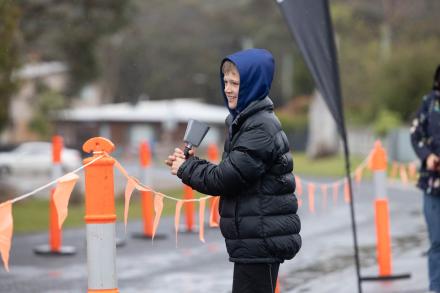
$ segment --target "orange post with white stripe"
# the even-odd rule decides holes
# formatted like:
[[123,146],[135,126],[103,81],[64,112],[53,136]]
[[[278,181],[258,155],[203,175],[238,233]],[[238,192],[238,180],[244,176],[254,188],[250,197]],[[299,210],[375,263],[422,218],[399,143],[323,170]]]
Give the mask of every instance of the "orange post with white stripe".
[[392,275],[392,258],[390,232],[390,227],[389,212],[387,194],[387,156],[386,151],[382,146],[381,142],[378,139],[375,144],[369,160],[369,166],[373,173],[373,180],[375,196],[375,220],[376,228],[377,250],[377,260],[379,268],[379,276],[365,277],[360,278],[363,281],[370,281],[391,280],[408,278],[412,275],[408,274]]
[[379,268],[379,276],[368,276],[361,277],[361,281],[372,281],[393,280],[409,278],[412,275],[408,274],[392,275],[392,255],[391,248],[390,227],[389,212],[387,194],[387,156],[386,151],[382,146],[381,142],[377,140],[371,153],[369,161],[369,167],[373,173],[373,179],[375,198],[375,220],[376,228],[377,250],[377,260]]
[[[88,293],[115,293],[119,292],[117,287],[116,264],[116,232],[115,228],[116,218],[114,191],[114,165],[115,161],[111,156],[106,156],[90,165],[85,168],[85,216],[87,240],[88,285]],[[82,149],[87,153],[93,153],[92,157],[86,158],[83,162],[84,165],[95,159],[101,155],[111,153],[114,149],[114,145],[110,140],[100,137],[94,137],[85,142]]]
[[[71,246],[62,246],[62,231],[59,227],[58,220],[58,216],[53,196],[54,196],[55,188],[53,188],[50,193],[49,206],[49,245],[40,245],[34,249],[34,253],[41,255],[71,255],[76,253],[76,249]],[[63,148],[63,138],[57,135],[52,137],[52,172],[51,176],[53,180],[62,176],[63,175],[62,166],[61,156]]]
[[382,146],[380,141],[376,141],[370,160],[370,167],[373,172],[374,188],[376,200],[375,201],[375,220],[376,226],[377,248],[377,259],[379,267],[379,276],[388,276],[392,274],[391,253],[390,231],[389,214],[386,186],[387,154],[385,150]]

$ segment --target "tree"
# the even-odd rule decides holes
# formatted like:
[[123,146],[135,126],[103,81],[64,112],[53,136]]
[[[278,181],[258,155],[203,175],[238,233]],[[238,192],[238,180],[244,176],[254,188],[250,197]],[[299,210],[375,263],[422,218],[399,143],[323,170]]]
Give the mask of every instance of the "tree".
[[[292,97],[282,97],[281,88],[282,61],[285,54],[293,54],[295,67],[300,56],[294,49],[292,39],[282,18],[276,3],[271,1],[237,1],[233,0],[215,1],[190,0],[182,1],[162,1],[158,0],[138,1],[133,3],[135,8],[130,16],[130,24],[112,38],[108,38],[100,51],[104,88],[112,90],[108,93],[116,102],[126,101],[135,102],[140,94],[146,94],[152,99],[159,99],[179,97],[202,97],[209,103],[223,104],[219,84],[219,64],[221,58],[248,45],[269,49],[274,55],[276,62],[276,76],[270,93],[276,104]],[[297,75],[304,71],[294,71],[295,79],[302,80]]]
[[65,61],[69,67],[71,75],[71,84],[70,93],[74,95],[85,83],[96,80],[98,73],[96,58],[96,48],[101,39],[115,32],[126,23],[126,11],[129,1],[111,0],[92,0],[79,1],[57,0],[22,0],[19,7],[24,17],[20,27],[23,35],[23,53],[36,53],[41,56],[41,60],[51,60],[55,59]]
[[53,133],[53,125],[48,118],[56,111],[62,109],[65,105],[65,97],[57,93],[46,89],[42,86],[39,86],[43,89],[39,90],[40,94],[36,97],[35,110],[34,114],[29,124],[29,128],[34,132],[38,134],[40,138],[44,139],[49,140]]
[[16,87],[16,81],[12,78],[13,71],[16,67],[18,63],[18,54],[16,45],[16,41],[18,28],[18,24],[20,17],[19,9],[15,1],[12,0],[3,1],[0,5],[0,82],[0,130],[4,129],[7,124],[9,117],[9,106],[11,97]]

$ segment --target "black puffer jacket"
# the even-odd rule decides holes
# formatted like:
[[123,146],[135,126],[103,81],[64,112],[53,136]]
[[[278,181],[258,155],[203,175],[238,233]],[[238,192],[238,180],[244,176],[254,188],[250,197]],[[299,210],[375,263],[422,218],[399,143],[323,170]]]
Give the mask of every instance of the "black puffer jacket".
[[273,102],[268,97],[251,103],[233,121],[233,116],[229,115],[226,121],[230,134],[225,143],[223,158],[218,166],[196,157],[189,158],[180,168],[177,175],[186,184],[203,193],[213,195],[221,195],[220,206],[220,226],[222,234],[225,238],[230,260],[234,262],[251,263],[268,263],[281,262],[294,257],[301,247],[300,226],[300,220],[297,214],[297,200],[294,194],[295,188],[295,180],[292,173],[293,163],[286,136],[273,112]]

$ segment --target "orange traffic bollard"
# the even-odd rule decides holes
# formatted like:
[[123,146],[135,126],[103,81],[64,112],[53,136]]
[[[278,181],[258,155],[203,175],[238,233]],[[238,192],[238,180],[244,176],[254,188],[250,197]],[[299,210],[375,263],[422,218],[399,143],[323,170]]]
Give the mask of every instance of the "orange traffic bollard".
[[[96,161],[85,168],[85,216],[87,240],[88,284],[88,293],[116,293],[120,291],[117,288],[116,263],[116,231],[115,227],[116,219],[115,201],[114,194],[114,165],[115,161],[111,156],[106,156]],[[85,142],[82,149],[87,153],[93,153],[92,157],[86,158],[83,162],[84,165],[88,163],[102,155],[110,153],[114,150],[114,146],[111,141],[101,137],[95,137]]]
[[[213,197],[209,200],[210,206],[211,215],[210,222],[210,227],[211,227],[215,228],[219,226],[220,219],[219,210],[219,198],[215,197]],[[207,152],[209,161],[213,163],[218,163],[219,161],[219,153],[217,145],[213,144],[209,144]]]
[[387,170],[387,156],[386,151],[382,146],[381,142],[378,139],[375,143],[369,163],[369,167],[373,172],[373,178],[375,197],[375,220],[376,228],[377,250],[377,258],[379,269],[379,277],[367,277],[361,278],[365,281],[401,279],[410,277],[410,274],[396,275],[392,275],[392,258],[390,232],[389,212],[387,194],[387,178],[386,174]]
[[[133,233],[133,237],[147,239],[151,239],[153,234],[154,207],[154,202],[153,193],[149,191],[141,191],[141,207],[142,215],[143,231],[140,233]],[[139,153],[141,169],[141,175],[140,173],[141,182],[148,186],[152,185],[151,184],[151,164],[152,158],[150,146],[146,140],[140,143]],[[155,241],[156,240],[167,237],[165,235],[156,233],[154,237]]]
[[[186,232],[194,232],[194,202],[186,202],[184,205],[185,210],[186,228]],[[184,193],[183,198],[186,199],[194,199],[193,190],[190,186],[184,185]]]
[[[58,222],[58,216],[53,196],[56,189],[52,189],[50,194],[49,211],[49,245],[40,245],[34,249],[34,253],[41,255],[72,255],[76,253],[76,249],[71,246],[62,246],[62,231],[59,227]],[[63,147],[63,138],[60,136],[53,136],[52,141],[52,180],[60,177],[63,175],[61,161],[61,155]]]
[[375,194],[376,198],[375,203],[375,214],[377,242],[377,257],[379,268],[379,276],[386,276],[391,275],[391,250],[390,235],[388,209],[388,201],[386,195],[386,177],[387,161],[386,152],[379,141],[376,141],[371,159],[371,168],[373,172],[374,179]]

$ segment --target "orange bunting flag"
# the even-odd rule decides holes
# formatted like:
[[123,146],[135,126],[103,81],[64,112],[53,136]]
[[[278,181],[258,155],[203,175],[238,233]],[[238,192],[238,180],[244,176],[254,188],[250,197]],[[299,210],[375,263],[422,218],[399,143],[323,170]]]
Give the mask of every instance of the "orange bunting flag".
[[312,213],[316,212],[315,211],[315,202],[314,198],[315,186],[313,183],[309,183],[308,186],[309,205],[309,211]]
[[53,196],[54,202],[58,217],[58,225],[60,230],[64,222],[67,217],[68,213],[68,205],[70,197],[76,183],[79,178],[78,174],[72,173],[68,173],[59,179],[55,190]]
[[358,187],[361,182],[363,173],[363,169],[364,168],[360,167],[356,169],[355,174],[355,182],[357,183]]
[[128,219],[129,206],[130,202],[131,196],[133,192],[136,187],[137,183],[136,182],[133,178],[129,178],[127,181],[125,189],[125,196],[124,211],[124,215],[125,233],[126,231],[126,230]]
[[206,198],[202,199],[200,199],[199,204],[199,238],[201,242],[205,243],[204,234],[204,222],[206,203]]
[[399,169],[400,173],[400,177],[403,184],[406,185],[408,184],[408,176],[405,165],[401,164]]
[[155,191],[151,188],[147,186],[142,186],[138,179],[132,176],[128,178],[130,178],[130,179],[134,180],[135,184],[136,184],[135,187],[138,191],[153,192],[154,193]]
[[12,205],[12,201],[6,201],[0,205],[0,251],[4,266],[5,270],[9,272],[9,256],[10,250],[13,231]]
[[417,167],[416,163],[412,162],[408,164],[408,174],[410,179],[416,179],[417,177]]
[[325,185],[321,185],[321,190],[323,197],[323,208],[325,209],[327,205],[327,197],[328,193],[327,191],[328,187],[327,184],[323,184]]
[[333,203],[335,204],[337,203],[339,184],[338,182],[337,182],[333,184]]
[[351,199],[350,191],[348,181],[346,178],[344,185],[344,198],[346,203],[350,203]]
[[153,228],[152,239],[153,241],[159,223],[163,208],[163,201],[164,195],[161,193],[155,193],[154,198],[154,206],[155,216],[153,224]]
[[177,246],[177,239],[179,228],[180,220],[181,210],[183,203],[183,201],[182,200],[178,200],[176,203],[176,208],[175,213],[174,222],[176,237],[176,248]]
[[299,176],[295,176],[296,188],[297,195],[301,196],[302,194],[302,187],[301,180]]
[[211,198],[211,208],[210,213],[209,226],[212,227],[218,227],[219,225],[219,209],[218,211],[220,197],[219,196],[215,196]]
[[128,173],[116,159],[114,164],[115,166],[127,179],[131,177],[128,174]]
[[390,177],[393,178],[397,177],[398,167],[399,169],[398,163],[395,161],[393,161],[392,164]]

